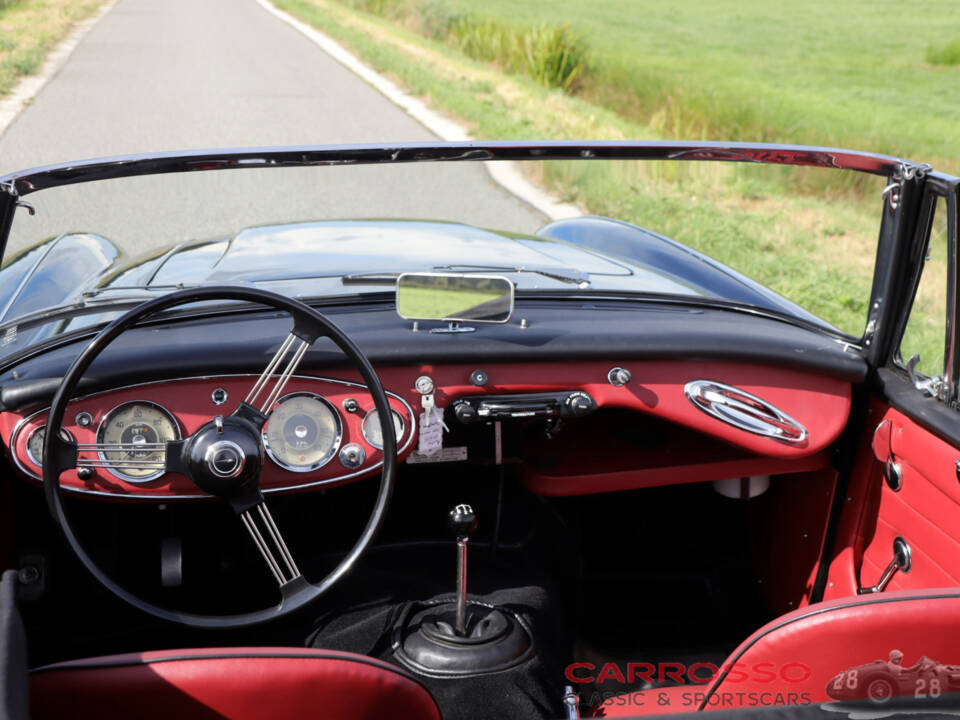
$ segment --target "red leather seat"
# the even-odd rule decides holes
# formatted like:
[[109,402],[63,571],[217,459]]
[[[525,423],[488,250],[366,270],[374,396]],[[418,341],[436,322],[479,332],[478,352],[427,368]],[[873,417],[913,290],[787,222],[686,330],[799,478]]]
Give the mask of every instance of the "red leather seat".
[[[820,603],[788,613],[765,625],[741,644],[720,667],[721,672],[708,684],[659,688],[612,697],[594,709],[594,717],[631,717],[707,710],[738,709],[764,706],[813,704],[837,700],[826,692],[840,672],[877,661],[888,661],[892,650],[903,652],[902,668],[908,668],[924,656],[945,665],[960,665],[960,588],[917,591],[888,592]],[[918,689],[910,682],[910,695]]]
[[33,670],[30,677],[30,708],[32,718],[88,718],[121,717],[152,718],[219,718],[284,720],[288,718],[363,719],[383,718],[427,720],[441,720],[440,712],[431,694],[407,672],[386,662],[355,654],[321,650],[277,647],[273,648],[225,648],[161,651],[93,658],[50,665]]

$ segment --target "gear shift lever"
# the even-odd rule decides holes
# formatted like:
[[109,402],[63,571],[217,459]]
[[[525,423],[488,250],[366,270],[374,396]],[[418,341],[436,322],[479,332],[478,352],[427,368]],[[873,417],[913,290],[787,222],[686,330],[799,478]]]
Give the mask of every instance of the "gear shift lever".
[[456,597],[452,602],[446,594],[438,599],[409,603],[396,622],[392,639],[393,652],[401,665],[432,677],[465,677],[500,671],[524,662],[534,654],[533,639],[526,622],[515,610],[479,601],[467,602],[467,557],[469,537],[477,528],[477,517],[470,505],[458,504],[448,513],[447,524],[458,542]]
[[448,518],[448,525],[456,537],[458,550],[457,569],[455,627],[455,631],[457,635],[462,637],[466,635],[467,589],[467,557],[469,536],[474,532],[478,523],[477,518],[471,506],[467,504],[459,504],[450,511]]

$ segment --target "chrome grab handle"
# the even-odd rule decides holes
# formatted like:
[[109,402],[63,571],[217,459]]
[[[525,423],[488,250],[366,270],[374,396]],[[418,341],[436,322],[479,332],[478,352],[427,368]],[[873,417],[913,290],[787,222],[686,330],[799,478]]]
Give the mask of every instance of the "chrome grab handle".
[[785,413],[769,403],[754,395],[738,388],[721,383],[704,380],[688,382],[683,391],[690,402],[704,412],[724,422],[747,432],[794,444],[802,443],[807,439],[808,433],[805,427]]
[[898,570],[905,572],[909,572],[912,564],[911,549],[908,543],[902,537],[898,537],[894,540],[893,547],[893,557],[876,584],[871,587],[859,587],[856,594],[870,594],[882,592]]

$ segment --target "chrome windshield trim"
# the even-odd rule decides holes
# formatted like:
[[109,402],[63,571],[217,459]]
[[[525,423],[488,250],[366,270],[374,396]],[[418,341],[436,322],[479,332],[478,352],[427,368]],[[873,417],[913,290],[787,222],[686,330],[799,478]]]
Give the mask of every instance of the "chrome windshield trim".
[[84,182],[133,176],[232,169],[410,163],[414,162],[564,160],[583,159],[706,161],[727,161],[820,167],[851,170],[885,176],[920,165],[893,156],[836,148],[779,144],[693,141],[541,141],[537,142],[471,141],[471,142],[323,145],[221,149],[156,153],[98,158],[31,168],[0,177],[0,183],[14,188],[20,197],[45,189]]

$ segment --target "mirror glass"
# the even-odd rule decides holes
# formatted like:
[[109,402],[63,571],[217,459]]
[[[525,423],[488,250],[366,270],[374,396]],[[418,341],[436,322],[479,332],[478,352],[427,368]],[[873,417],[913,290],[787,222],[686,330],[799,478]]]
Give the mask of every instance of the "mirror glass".
[[398,276],[396,300],[397,311],[402,318],[414,320],[469,321],[473,322],[506,323],[512,315],[514,300],[513,283],[507,277],[470,274],[438,273],[405,273]]

